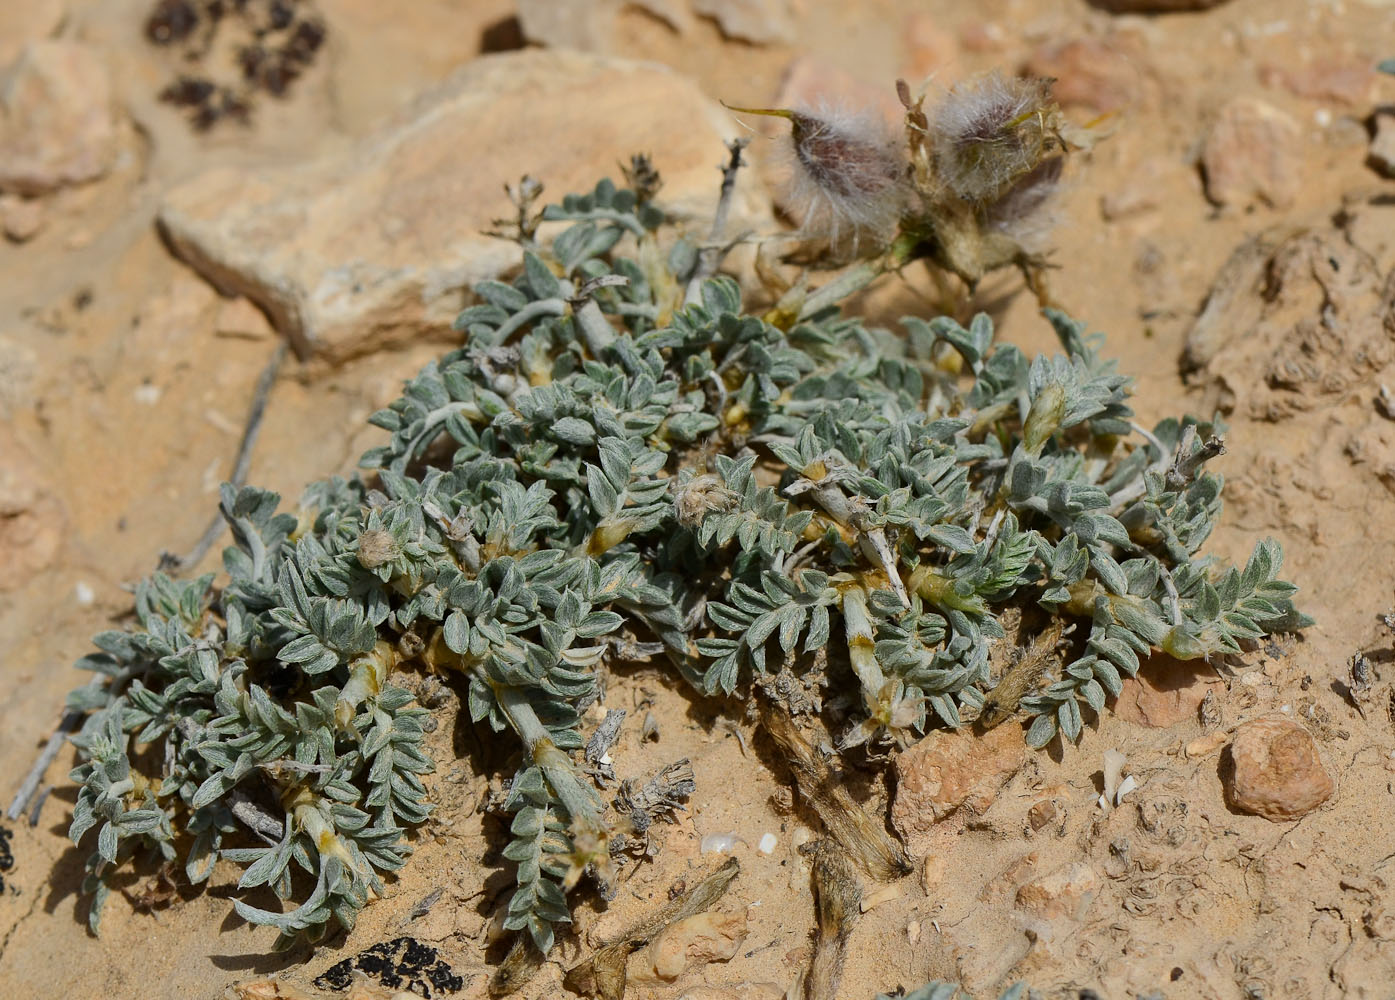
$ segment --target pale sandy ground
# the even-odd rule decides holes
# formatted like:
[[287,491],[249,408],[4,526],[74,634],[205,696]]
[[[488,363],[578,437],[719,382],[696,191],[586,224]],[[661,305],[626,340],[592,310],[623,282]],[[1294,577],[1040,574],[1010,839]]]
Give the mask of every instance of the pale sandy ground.
[[[1234,493],[1213,547],[1236,558],[1267,533],[1282,540],[1305,607],[1320,623],[1277,656],[1249,655],[1220,701],[1225,725],[1276,709],[1308,714],[1339,789],[1325,807],[1293,824],[1234,813],[1223,802],[1216,754],[1189,761],[1180,750],[1202,732],[1196,720],[1157,730],[1106,717],[1063,753],[1034,756],[981,819],[942,823],[930,851],[945,862],[863,917],[853,934],[843,997],[963,975],[979,990],[1028,977],[1049,997],[1090,986],[1111,1000],[1157,991],[1165,997],[1389,997],[1395,986],[1395,852],[1389,638],[1380,623],[1395,583],[1395,480],[1379,476],[1395,449],[1371,401],[1390,347],[1332,391],[1314,393],[1297,416],[1274,423],[1246,404],[1262,394],[1263,364],[1285,331],[1226,371],[1237,404],[1221,465]],[[406,99],[480,51],[482,33],[510,16],[507,0],[415,0],[389,16],[377,0],[321,0],[331,33],[330,55],[285,105],[266,108],[251,131],[192,137],[173,113],[148,106],[164,71],[138,35],[143,2],[70,0],[64,32],[105,46],[144,127],[124,126],[125,157],[104,181],[53,197],[45,230],[25,245],[0,244],[0,329],[21,371],[3,430],[31,454],[48,497],[32,530],[58,534],[58,555],[43,571],[4,581],[0,602],[0,749],[9,795],[50,730],[63,694],[80,680],[68,665],[130,606],[125,585],[151,570],[161,548],[186,549],[202,530],[229,462],[251,387],[274,341],[214,336],[217,296],[164,249],[151,223],[161,191],[216,162],[281,163],[340,148]],[[1040,44],[1118,31],[1132,90],[1107,143],[1072,162],[1053,280],[1059,298],[1108,337],[1123,370],[1136,376],[1143,422],[1204,403],[1205,387],[1185,388],[1178,361],[1192,318],[1221,266],[1246,237],[1280,221],[1324,226],[1350,192],[1395,192],[1365,166],[1364,119],[1380,100],[1395,100],[1395,79],[1376,83],[1359,103],[1299,96],[1261,71],[1395,56],[1395,7],[1379,3],[1236,0],[1204,15],[1115,19],[1073,0],[803,2],[794,46],[729,42],[703,20],[683,40],[641,12],[623,14],[614,51],[668,62],[726,100],[769,101],[793,56],[804,54],[880,87],[918,67],[904,24],[918,10],[959,41],[937,78],[947,81],[988,66],[1015,67]],[[486,983],[485,927],[510,874],[501,867],[499,825],[475,808],[509,757],[452,724],[449,702],[434,740],[444,764],[430,784],[441,805],[408,868],[349,936],[315,952],[269,955],[272,931],[247,927],[230,911],[235,869],[220,870],[211,889],[148,915],[113,897],[100,940],[89,937],[77,888],[82,857],[65,838],[73,794],[64,781],[69,752],[47,774],[57,786],[36,829],[18,823],[0,911],[0,994],[13,997],[214,998],[235,982],[277,971],[303,984],[341,957],[403,932],[435,944],[478,996]],[[712,861],[697,854],[701,835],[733,830],[752,846],[768,831],[780,838],[771,856],[737,845],[745,869],[723,907],[749,907],[749,933],[738,955],[668,987],[634,989],[632,996],[674,997],[696,984],[790,983],[807,957],[813,914],[806,867],[791,846],[812,820],[778,813],[771,799],[787,780],[758,736],[748,751],[717,722],[724,706],[695,700],[677,679],[655,669],[617,677],[606,703],[627,709],[650,700],[661,739],[640,747],[634,711],[615,761],[622,777],[689,755],[699,783],[691,818],[658,832],[658,859],[640,868],[605,915],[584,903],[560,955],[568,964]],[[250,478],[292,496],[306,479],[347,470],[376,436],[362,421],[440,346],[429,344],[329,370],[290,367],[276,388]],[[1193,158],[1219,103],[1249,93],[1287,111],[1300,124],[1301,187],[1291,207],[1216,208],[1206,200]],[[1012,902],[1017,883],[1078,861],[1093,865],[1100,885],[1080,917],[1027,928]],[[1050,347],[1050,332],[1013,277],[982,290],[1008,337],[1029,349]],[[1142,783],[1131,804],[1106,816],[1094,805],[1103,750],[1121,748]],[[1340,694],[1350,655],[1374,649],[1379,697],[1363,720]],[[1157,191],[1154,205],[1118,222],[1101,219],[1100,199],[1140,190]],[[913,291],[892,285],[869,296],[868,308],[890,317],[919,308]],[[1065,820],[1030,836],[1025,811],[1043,796],[1056,798]],[[547,965],[523,995],[562,996],[557,965]],[[447,890],[428,916],[408,924],[408,910],[435,887]],[[872,781],[873,808],[889,794]],[[1366,441],[1361,463],[1346,443]]]

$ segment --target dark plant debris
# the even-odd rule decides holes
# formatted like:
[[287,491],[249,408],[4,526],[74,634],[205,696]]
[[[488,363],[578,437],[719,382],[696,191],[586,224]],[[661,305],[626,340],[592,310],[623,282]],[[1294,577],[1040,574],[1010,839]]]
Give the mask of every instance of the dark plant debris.
[[310,67],[326,40],[327,28],[310,0],[159,0],[147,18],[144,33],[149,43],[173,50],[190,69],[182,72],[159,92],[161,101],[189,110],[189,121],[197,131],[207,131],[223,119],[248,124],[259,94],[285,99],[293,83]]
[[439,958],[436,949],[406,936],[374,945],[332,966],[313,981],[317,988],[334,991],[345,991],[351,986],[355,969],[362,972],[388,989],[405,990],[426,998],[460,990],[464,984],[462,977],[453,973],[449,965]]

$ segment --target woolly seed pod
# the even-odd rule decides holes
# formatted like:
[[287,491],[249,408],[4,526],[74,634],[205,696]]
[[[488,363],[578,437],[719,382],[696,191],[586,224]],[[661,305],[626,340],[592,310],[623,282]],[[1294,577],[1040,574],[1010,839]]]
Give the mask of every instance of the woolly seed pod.
[[1057,220],[1052,201],[1059,190],[1065,160],[1062,155],[1053,155],[1019,178],[986,210],[985,221],[988,227],[1009,237],[1026,252],[1039,254],[1047,251],[1049,234]]
[[784,200],[806,233],[825,238],[836,247],[875,249],[890,241],[907,203],[906,160],[899,138],[874,108],[855,111],[734,108],[730,110],[787,118],[791,124],[791,175]]
[[1048,80],[1007,79],[995,72],[958,85],[949,92],[936,109],[930,124],[936,175],[939,182],[964,201],[980,205],[995,201],[1018,179],[1035,168],[1058,141],[1056,137],[1060,114],[1051,98]]

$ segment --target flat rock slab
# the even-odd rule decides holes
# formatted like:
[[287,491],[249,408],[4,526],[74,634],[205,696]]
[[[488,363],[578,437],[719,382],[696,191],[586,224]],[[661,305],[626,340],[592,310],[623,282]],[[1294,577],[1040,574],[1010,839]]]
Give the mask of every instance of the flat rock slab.
[[[690,80],[660,66],[570,52],[520,51],[476,59],[385,127],[341,156],[280,169],[215,169],[168,193],[158,219],[172,249],[226,295],[245,295],[260,306],[300,355],[339,361],[428,336],[444,336],[474,284],[518,266],[518,246],[483,234],[498,219],[513,214],[502,187],[529,173],[547,186],[543,201],[559,201],[566,192],[588,192],[632,153],[649,152],[665,181],[657,202],[681,219],[698,220],[695,235],[702,238],[718,193],[724,139],[737,135],[737,123]],[[731,233],[769,217],[769,208],[748,174],[738,185]]]

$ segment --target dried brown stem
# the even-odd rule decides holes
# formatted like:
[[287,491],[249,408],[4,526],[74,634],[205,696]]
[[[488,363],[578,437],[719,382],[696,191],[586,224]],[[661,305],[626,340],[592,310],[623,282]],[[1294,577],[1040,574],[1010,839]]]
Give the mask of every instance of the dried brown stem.
[[706,911],[723,896],[739,871],[739,862],[733,857],[687,892],[664,904],[612,942],[602,947],[591,956],[568,971],[563,984],[573,992],[606,1000],[622,1000],[626,981],[626,962],[632,953],[646,944],[671,924]]
[[759,698],[762,723],[780,750],[793,775],[802,795],[810,802],[831,836],[846,850],[858,867],[875,879],[889,882],[912,872],[912,864],[903,847],[894,841],[880,822],[855,801],[799,731],[788,711],[767,696]]

